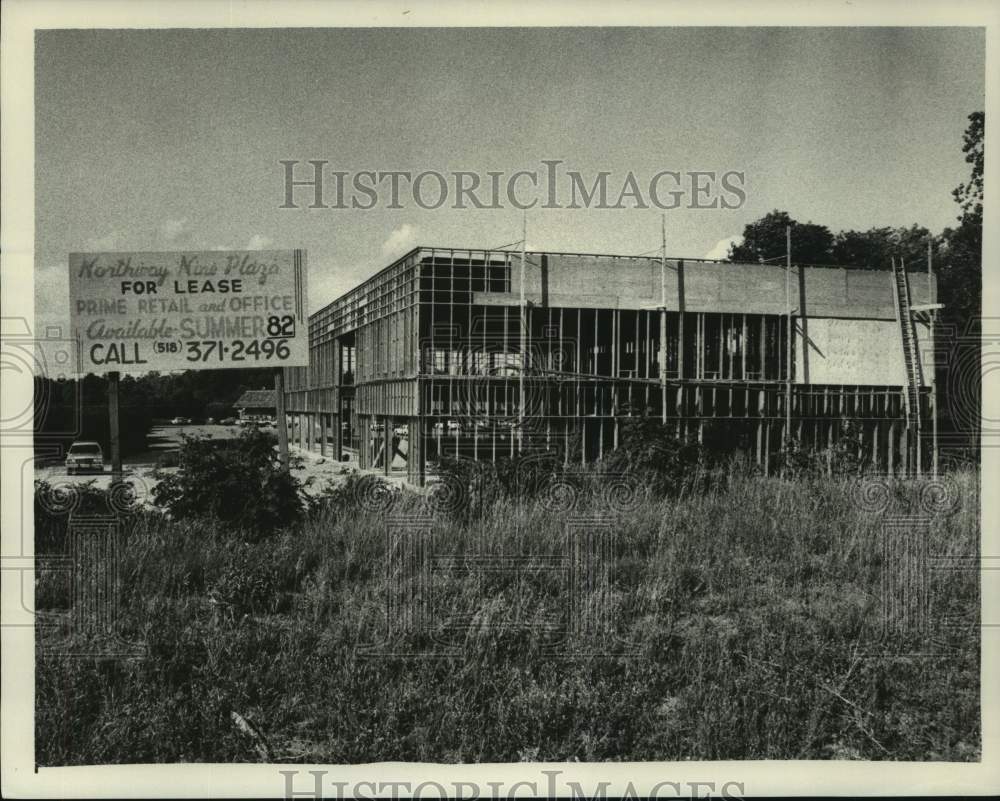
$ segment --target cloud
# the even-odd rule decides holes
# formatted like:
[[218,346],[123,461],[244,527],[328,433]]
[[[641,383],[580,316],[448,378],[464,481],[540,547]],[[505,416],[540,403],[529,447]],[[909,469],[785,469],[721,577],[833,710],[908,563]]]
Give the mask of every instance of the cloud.
[[261,250],[266,249],[271,245],[273,240],[264,235],[258,234],[254,234],[248,242],[245,249],[250,250]]
[[721,260],[728,259],[729,250],[731,246],[742,242],[743,238],[741,235],[734,235],[719,240],[710,251],[702,257],[706,259]]
[[119,249],[121,236],[116,230],[102,237],[85,239],[85,249],[92,252],[111,251],[115,251]]
[[160,226],[160,235],[168,243],[176,240],[189,232],[188,219],[168,219]]
[[382,255],[386,256],[394,254],[400,254],[405,251],[411,249],[416,242],[417,227],[409,223],[405,223],[393,230],[382,246]]

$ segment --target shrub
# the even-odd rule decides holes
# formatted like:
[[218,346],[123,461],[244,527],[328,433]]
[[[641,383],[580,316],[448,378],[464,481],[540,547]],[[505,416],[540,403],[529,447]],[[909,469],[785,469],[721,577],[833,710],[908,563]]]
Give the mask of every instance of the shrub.
[[162,468],[172,468],[180,466],[180,452],[177,450],[168,450],[158,456],[157,461],[157,467]]
[[843,476],[858,476],[871,464],[871,449],[864,436],[863,430],[856,422],[844,420],[841,425],[840,433],[833,445],[822,450],[806,449],[798,439],[787,440],[777,458],[777,463],[786,478],[818,478],[826,475]]
[[281,466],[273,434],[251,428],[233,440],[214,440],[201,437],[185,437],[180,451],[178,472],[168,475],[156,472],[158,483],[152,492],[155,505],[166,508],[175,519],[207,517],[234,529],[242,529],[259,537],[298,520],[304,512],[305,496],[303,484]]
[[697,443],[676,438],[669,427],[654,419],[648,418],[638,418],[623,421],[620,430],[620,447],[610,454],[606,461],[609,467],[616,471],[641,477],[655,492],[665,495],[676,495],[705,478],[705,471],[715,460],[710,452]]
[[401,493],[398,487],[394,487],[378,476],[354,472],[347,475],[345,480],[337,482],[329,481],[323,489],[310,497],[307,502],[310,515],[331,514],[335,520],[343,515],[354,516],[361,512],[387,511],[395,505]]
[[554,451],[538,453],[528,453],[513,457],[500,457],[494,462],[478,462],[465,458],[441,457],[432,465],[438,481],[429,488],[428,497],[432,509],[445,512],[457,520],[467,520],[479,517],[498,501],[523,502],[532,500],[544,493],[551,483],[571,472],[575,478],[580,478],[578,466],[566,467],[561,453]]
[[[696,443],[678,440],[658,420],[636,419],[622,423],[620,446],[599,462],[580,467],[578,457],[567,460],[566,453],[558,450],[524,454],[511,458],[502,457],[491,463],[444,456],[434,462],[433,469],[439,481],[428,491],[431,507],[446,512],[457,521],[466,521],[480,517],[499,501],[522,503],[543,497],[545,506],[559,505],[558,493],[563,489],[568,495],[603,500],[607,492],[622,488],[630,492],[642,486],[661,496],[675,496],[697,487],[704,489],[711,485],[709,469],[717,466],[728,453],[712,451]],[[623,477],[629,478],[624,484],[619,480]]]

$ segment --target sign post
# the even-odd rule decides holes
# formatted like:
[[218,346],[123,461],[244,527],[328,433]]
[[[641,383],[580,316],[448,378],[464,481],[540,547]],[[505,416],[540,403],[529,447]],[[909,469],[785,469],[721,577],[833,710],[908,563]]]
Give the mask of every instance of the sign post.
[[283,368],[279,367],[275,369],[274,384],[276,411],[276,423],[280,463],[287,473],[289,466],[287,420],[284,395]]
[[112,484],[122,481],[122,465],[120,441],[119,406],[119,384],[120,374],[117,370],[107,373],[108,385],[110,443],[112,470]]

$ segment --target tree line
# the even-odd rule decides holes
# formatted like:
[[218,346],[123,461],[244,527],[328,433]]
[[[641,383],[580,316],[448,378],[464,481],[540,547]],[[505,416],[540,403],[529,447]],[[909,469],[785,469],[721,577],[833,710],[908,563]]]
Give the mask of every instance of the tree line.
[[[245,390],[273,388],[273,368],[187,371],[174,373],[151,372],[137,376],[124,374],[119,381],[120,424],[122,452],[127,454],[145,451],[147,433],[156,420],[182,416],[196,420],[210,417],[221,419],[234,413],[234,405]],[[108,388],[105,377],[89,374],[81,379],[55,379],[44,377],[35,377],[35,447],[57,444],[67,446],[75,439],[91,439],[100,442],[106,451],[109,447]]]

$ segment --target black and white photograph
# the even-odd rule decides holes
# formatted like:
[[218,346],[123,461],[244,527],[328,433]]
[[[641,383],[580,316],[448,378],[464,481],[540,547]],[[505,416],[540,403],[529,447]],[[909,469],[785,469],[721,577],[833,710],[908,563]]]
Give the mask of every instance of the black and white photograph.
[[[4,131],[3,398],[5,752],[16,730],[19,768],[5,768],[5,796],[34,797],[33,780],[58,780],[62,796],[187,794],[136,770],[192,770],[200,797],[749,797],[768,791],[883,793],[997,792],[994,717],[997,547],[989,491],[1000,430],[995,400],[997,329],[984,250],[984,219],[997,205],[985,129],[999,10],[985,3],[856,4],[863,23],[772,3],[759,21],[684,4],[632,8],[619,22],[596,3],[549,13],[512,2],[474,13],[422,4],[119,4],[5,3]],[[28,74],[10,75],[14,47]]]

